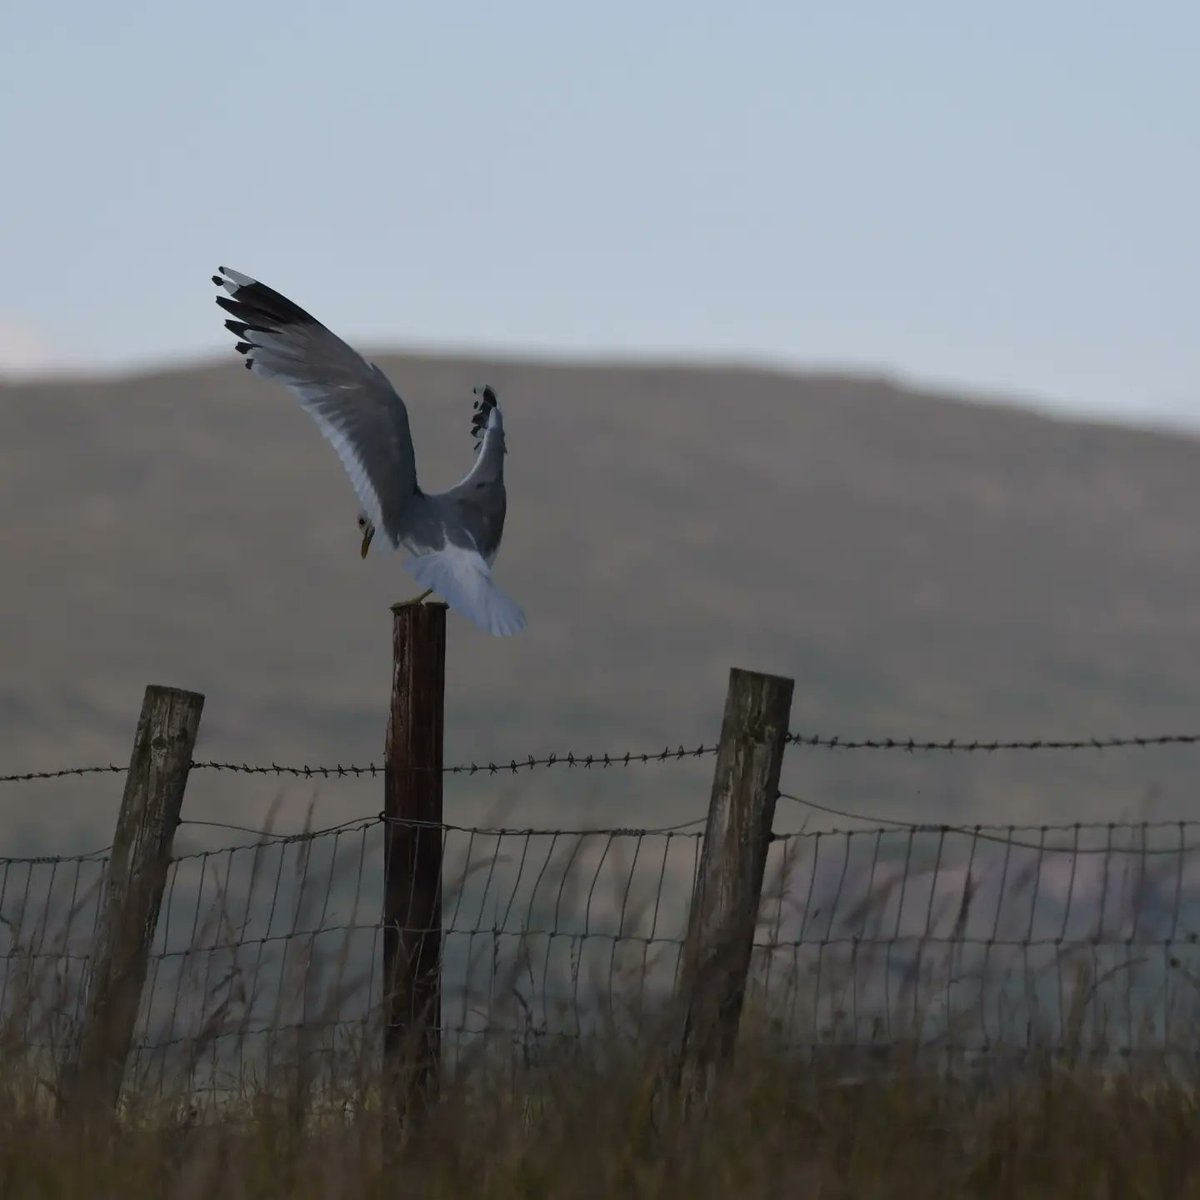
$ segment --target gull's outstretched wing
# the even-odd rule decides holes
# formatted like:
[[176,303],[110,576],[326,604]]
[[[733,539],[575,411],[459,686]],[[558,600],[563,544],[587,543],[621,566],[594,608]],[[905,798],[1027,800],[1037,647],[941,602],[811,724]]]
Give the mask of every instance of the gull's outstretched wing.
[[522,631],[527,621],[520,607],[496,585],[490,571],[499,548],[506,514],[506,495],[503,477],[505,439],[502,417],[494,388],[486,386],[477,389],[471,430],[476,440],[476,459],[469,473],[456,487],[439,494],[421,497],[430,515],[443,532],[444,541],[403,564],[422,586],[436,591],[451,605],[492,635],[507,636]]
[[418,491],[413,447],[406,407],[383,373],[299,306],[258,281],[223,266],[212,281],[230,294],[217,296],[217,303],[233,317],[224,324],[239,338],[236,349],[244,355],[246,367],[263,378],[282,382],[294,393],[338,453],[366,514],[397,546],[404,531],[405,510]]
[[505,436],[503,421],[495,390],[489,386],[473,389],[480,398],[475,402],[471,433],[476,439],[476,457],[469,472],[455,487],[430,499],[441,511],[453,514],[452,522],[469,530],[471,543],[490,568],[498,552],[506,515],[506,491],[504,482]]

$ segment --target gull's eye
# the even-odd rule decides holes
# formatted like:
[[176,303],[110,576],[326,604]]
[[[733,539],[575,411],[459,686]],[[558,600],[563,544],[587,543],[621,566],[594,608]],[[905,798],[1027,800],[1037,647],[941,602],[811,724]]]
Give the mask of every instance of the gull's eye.
[[360,515],[357,519],[357,524],[360,529],[365,528],[366,523],[365,518]]

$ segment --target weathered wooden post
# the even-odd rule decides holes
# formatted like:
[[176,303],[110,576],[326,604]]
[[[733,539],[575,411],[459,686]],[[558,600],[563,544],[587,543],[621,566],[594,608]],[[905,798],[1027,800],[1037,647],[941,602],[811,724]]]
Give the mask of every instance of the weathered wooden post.
[[440,1064],[441,885],[443,840],[443,761],[446,605],[437,602],[394,605],[392,694],[385,753],[384,909],[383,914],[384,1095],[390,1121],[385,1124],[385,1137],[391,1143],[394,1123],[405,1124],[424,1113],[437,1093]]
[[204,701],[201,694],[151,684],[146,688],[101,897],[97,939],[88,967],[85,1013],[74,1057],[65,1069],[60,1084],[60,1101],[66,1110],[95,1112],[118,1104],[172,849]]
[[793,680],[735,669],[731,671],[701,859],[689,917],[677,1003],[678,1013],[669,1082],[687,1103],[703,1098],[732,1056],[737,1035],[760,903],[766,857],[770,841],[793,692]]

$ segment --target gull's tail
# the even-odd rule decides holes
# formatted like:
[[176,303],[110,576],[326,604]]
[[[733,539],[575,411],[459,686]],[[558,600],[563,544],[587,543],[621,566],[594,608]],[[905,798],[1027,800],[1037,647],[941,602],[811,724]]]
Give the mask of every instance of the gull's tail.
[[462,613],[488,633],[499,636],[516,634],[525,628],[526,620],[521,608],[495,585],[488,564],[477,551],[448,544],[444,548],[409,559],[404,564],[422,587],[433,590],[443,597],[449,605]]

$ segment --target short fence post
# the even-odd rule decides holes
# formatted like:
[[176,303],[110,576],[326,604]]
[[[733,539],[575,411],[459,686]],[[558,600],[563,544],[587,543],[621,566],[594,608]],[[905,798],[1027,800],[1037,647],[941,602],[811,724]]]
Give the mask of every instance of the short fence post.
[[149,684],[146,688],[101,897],[97,939],[88,966],[85,1013],[74,1057],[60,1082],[60,1102],[67,1108],[115,1107],[119,1099],[172,850],[204,701],[202,694]]
[[424,1113],[437,1093],[440,1065],[441,884],[443,841],[443,798],[442,785],[445,681],[446,605],[439,603],[410,603],[393,606],[393,682],[385,752],[383,966],[384,1055],[385,1137],[390,1146],[396,1123],[403,1125]]
[[731,670],[702,852],[683,953],[671,1082],[687,1103],[703,1098],[733,1055],[760,904],[767,851],[769,847],[793,691],[793,680],[735,669]]

